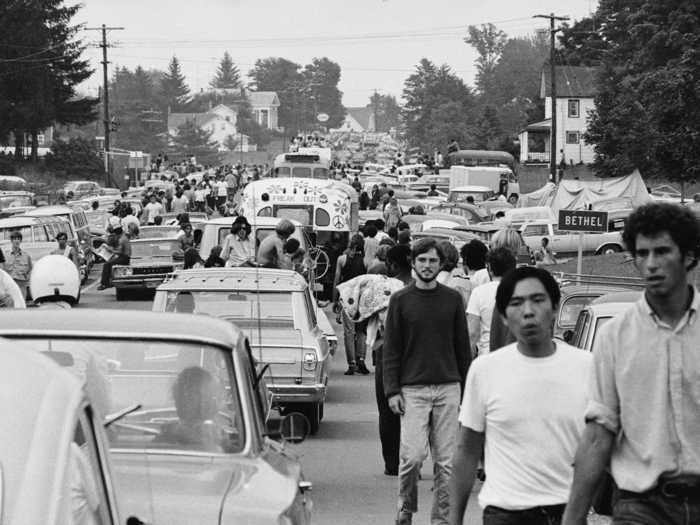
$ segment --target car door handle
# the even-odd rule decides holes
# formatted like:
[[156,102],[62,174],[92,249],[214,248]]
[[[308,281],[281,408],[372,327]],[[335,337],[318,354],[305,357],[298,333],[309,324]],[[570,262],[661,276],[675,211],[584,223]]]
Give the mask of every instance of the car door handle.
[[301,493],[303,494],[311,491],[313,486],[312,482],[308,481],[300,481],[298,485]]

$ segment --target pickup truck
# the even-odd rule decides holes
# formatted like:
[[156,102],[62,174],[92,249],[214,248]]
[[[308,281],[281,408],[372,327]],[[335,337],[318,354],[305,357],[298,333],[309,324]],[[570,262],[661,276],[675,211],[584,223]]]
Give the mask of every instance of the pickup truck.
[[[578,252],[579,233],[575,232],[559,232],[556,225],[546,221],[534,221],[524,224],[520,228],[523,240],[532,251],[541,248],[541,239],[546,236],[549,240],[549,245],[556,256],[575,256]],[[624,246],[620,231],[603,233],[584,233],[583,238],[583,254],[610,254],[624,251]]]

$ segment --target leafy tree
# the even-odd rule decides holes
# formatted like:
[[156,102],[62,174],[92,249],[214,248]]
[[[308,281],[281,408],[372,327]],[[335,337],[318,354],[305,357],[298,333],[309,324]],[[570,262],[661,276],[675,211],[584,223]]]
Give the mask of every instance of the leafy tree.
[[80,27],[69,24],[80,8],[80,4],[64,6],[62,0],[27,1],[0,2],[0,90],[0,138],[5,138],[10,130],[15,138],[16,156],[22,156],[23,138],[26,132],[32,137],[32,158],[37,159],[38,135],[39,131],[55,123],[66,124],[82,124],[94,119],[97,99],[77,96],[75,88],[92,74],[88,61],[81,58],[85,46],[75,37]]
[[468,36],[464,39],[465,43],[472,45],[478,53],[478,57],[476,60],[477,71],[476,78],[476,85],[479,91],[483,95],[488,95],[494,85],[493,73],[497,62],[507,42],[507,36],[503,31],[496,28],[492,23],[487,24],[483,24],[479,27],[472,25],[468,26]]
[[176,56],[173,56],[168,66],[168,70],[161,79],[161,85],[160,85],[163,102],[173,112],[181,111],[185,109],[189,100],[190,92],[189,88],[186,84],[184,75],[182,74],[180,65]]
[[194,155],[199,162],[212,163],[216,161],[218,157],[217,148],[218,146],[216,142],[212,140],[212,132],[205,130],[200,127],[192,120],[186,120],[178,129],[178,133],[171,138],[172,143],[170,148],[173,154],[179,154]]
[[300,118],[302,103],[302,91],[304,87],[303,77],[300,71],[301,66],[284,58],[269,57],[264,59],[258,59],[249,74],[251,85],[256,91],[276,91],[281,104],[278,110],[278,124],[284,128],[288,134],[294,134],[303,128],[303,122]]
[[389,132],[390,128],[398,129],[401,123],[401,108],[393,95],[383,95],[375,92],[370,98],[370,102],[369,106],[376,114],[376,118],[375,127],[377,132]]
[[220,63],[214,78],[210,83],[211,88],[237,88],[241,87],[240,74],[238,67],[234,63],[228,51],[226,51]]
[[456,139],[462,145],[473,143],[473,137],[466,124],[473,119],[475,101],[471,90],[445,65],[438,67],[425,57],[418,65],[415,73],[408,77],[404,84],[403,97],[406,102],[402,111],[402,118],[405,125],[406,135],[409,145],[421,148],[423,151],[444,150],[449,142]]
[[93,141],[88,140],[81,138],[72,138],[67,141],[55,140],[51,148],[51,152],[47,154],[45,160],[47,167],[51,169],[56,174],[60,176],[76,176],[83,179],[94,179],[100,177],[104,171],[103,162],[100,158]]
[[476,144],[478,149],[496,150],[503,140],[503,135],[497,109],[493,106],[487,104],[483,109],[482,113],[476,121]]
[[337,88],[341,75],[341,69],[339,65],[325,57],[321,58],[313,58],[311,63],[305,66],[303,75],[310,97],[308,105],[310,113],[307,125],[311,127],[316,125],[316,116],[320,113],[325,113],[329,115],[329,119],[324,125],[330,128],[336,128],[341,125],[346,114],[346,110],[342,103],[342,92]]
[[595,110],[591,115],[586,140],[595,145],[596,157],[595,166],[601,175],[627,174],[636,167],[646,176],[660,175],[683,184],[698,177],[700,170],[700,92],[700,20],[696,2],[692,0],[669,0],[665,2],[650,0],[619,1],[601,0],[597,14],[612,23],[601,24],[601,38],[607,42],[607,50],[602,56]]

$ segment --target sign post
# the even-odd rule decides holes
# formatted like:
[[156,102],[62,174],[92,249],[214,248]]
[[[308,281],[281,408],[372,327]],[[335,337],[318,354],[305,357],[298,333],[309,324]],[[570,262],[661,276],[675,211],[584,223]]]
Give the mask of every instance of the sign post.
[[577,274],[582,275],[582,262],[584,238],[584,233],[604,233],[608,231],[608,216],[607,212],[580,210],[559,210],[558,231],[578,232]]

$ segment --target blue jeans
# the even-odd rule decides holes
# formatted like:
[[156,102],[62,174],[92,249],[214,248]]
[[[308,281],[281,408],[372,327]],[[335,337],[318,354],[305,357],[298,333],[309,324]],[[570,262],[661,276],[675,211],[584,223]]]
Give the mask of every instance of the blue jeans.
[[452,469],[452,456],[455,448],[458,429],[458,413],[461,393],[459,383],[403,386],[401,390],[404,400],[404,414],[401,418],[398,510],[403,513],[416,513],[418,500],[417,493],[420,471],[429,449],[434,463],[434,480],[431,525],[448,524],[449,503],[448,484]]
[[694,525],[700,523],[700,495],[692,499],[665,496],[656,490],[640,494],[620,490],[618,499],[613,510],[613,525]]
[[483,512],[483,525],[560,525],[565,506],[565,504],[518,510],[509,510],[487,505]]
[[347,361],[349,365],[354,365],[359,360],[364,360],[366,356],[366,322],[354,323],[343,309],[341,315],[344,333],[344,342]]

